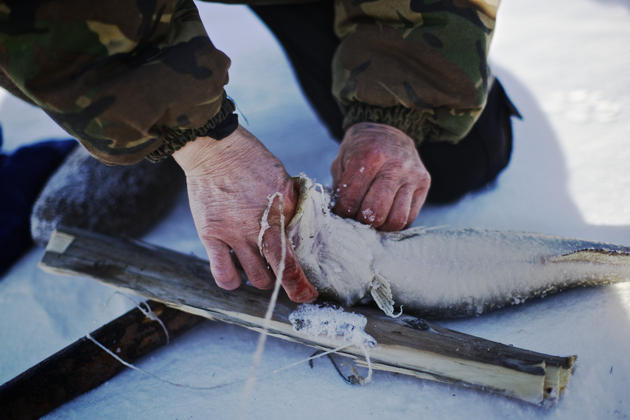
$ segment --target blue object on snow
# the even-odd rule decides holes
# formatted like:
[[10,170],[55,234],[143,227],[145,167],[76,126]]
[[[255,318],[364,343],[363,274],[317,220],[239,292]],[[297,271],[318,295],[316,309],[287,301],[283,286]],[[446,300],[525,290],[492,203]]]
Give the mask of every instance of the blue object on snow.
[[[32,207],[40,192],[48,179],[69,153],[78,143],[74,140],[48,140],[22,147],[10,154],[0,153],[0,218],[0,276],[32,245],[29,223]],[[3,142],[1,125],[0,127],[0,151]]]

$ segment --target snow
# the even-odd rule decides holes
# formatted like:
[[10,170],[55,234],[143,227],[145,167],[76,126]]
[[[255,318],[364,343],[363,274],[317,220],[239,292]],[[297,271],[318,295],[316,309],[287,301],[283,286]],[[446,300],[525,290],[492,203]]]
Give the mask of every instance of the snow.
[[367,208],[361,212],[364,219],[370,222],[374,222],[375,218],[374,212],[369,208]]
[[376,340],[363,330],[367,324],[367,319],[363,315],[345,311],[341,307],[322,306],[314,304],[302,304],[294,311],[289,315],[289,319],[295,331],[309,337],[313,337],[322,336],[347,342],[362,346],[366,345],[372,347],[376,346]]
[[[507,1],[502,4],[491,54],[492,66],[526,119],[515,124],[516,141],[512,163],[491,188],[468,196],[455,205],[425,208],[415,224],[524,230],[630,245],[630,149],[626,145],[630,127],[630,49],[630,5],[624,0],[559,0],[552,2]],[[493,395],[423,381],[400,375],[375,372],[371,385],[353,388],[340,380],[327,360],[317,359],[312,370],[305,364],[258,379],[246,415],[257,418],[392,418],[398,416],[418,418],[523,419],[630,418],[630,359],[630,283],[603,288],[573,291],[474,319],[440,324],[486,338],[552,354],[578,354],[576,371],[558,406],[547,411]],[[284,163],[291,174],[303,172],[325,184],[331,183],[329,168],[337,148],[304,101],[279,48],[265,29],[242,7],[199,4],[213,41],[233,58],[230,92],[249,120],[249,126]],[[129,301],[94,281],[46,274],[36,267],[44,249],[32,249],[0,282],[0,382],[7,380],[130,308]],[[49,418],[236,418],[241,404],[242,384],[229,385],[210,392],[176,388],[129,370],[53,412]],[[234,326],[208,322],[140,361],[138,366],[175,382],[201,386],[230,382],[248,375],[258,335]],[[6,95],[0,93],[0,115],[8,148],[46,138],[67,136],[38,111]],[[150,242],[202,256],[204,251],[196,236],[184,196],[171,215],[143,239]],[[259,372],[268,372],[309,356],[313,349],[269,337]]]

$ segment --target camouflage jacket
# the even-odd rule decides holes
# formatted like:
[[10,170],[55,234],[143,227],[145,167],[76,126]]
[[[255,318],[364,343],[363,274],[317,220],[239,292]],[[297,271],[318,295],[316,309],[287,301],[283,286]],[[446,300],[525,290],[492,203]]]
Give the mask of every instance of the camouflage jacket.
[[[233,113],[233,103],[226,98],[224,88],[228,81],[229,58],[210,42],[192,0],[123,0],[104,2],[77,0],[0,0],[0,81],[9,90],[35,103],[87,148],[96,157],[108,164],[131,164],[145,157],[158,161],[186,142],[212,129]],[[497,0],[335,0],[335,31],[341,41],[332,63],[333,79],[332,91],[345,113],[344,127],[363,121],[379,122],[399,127],[417,141],[458,142],[472,127],[485,103],[488,80],[487,54],[495,20]]]

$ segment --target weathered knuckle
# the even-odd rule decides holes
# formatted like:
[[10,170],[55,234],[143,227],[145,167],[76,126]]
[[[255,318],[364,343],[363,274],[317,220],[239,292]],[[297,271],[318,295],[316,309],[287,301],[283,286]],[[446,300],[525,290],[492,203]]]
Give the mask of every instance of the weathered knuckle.
[[398,179],[411,177],[418,173],[413,163],[406,160],[394,159],[387,162],[386,166],[385,164],[386,170],[384,172],[392,174]]
[[362,162],[374,165],[375,164],[382,164],[387,158],[387,154],[383,147],[379,145],[372,145],[363,152],[361,159]]
[[414,184],[407,182],[402,185],[401,186],[397,194],[400,196],[412,195],[416,188]]
[[421,185],[422,188],[425,192],[429,190],[431,186],[431,179],[432,178],[429,177],[425,178],[423,183]]
[[400,187],[401,181],[402,181],[400,178],[396,177],[397,178],[388,179],[384,182],[382,187],[383,189],[384,194],[393,198],[396,194]]
[[386,217],[390,210],[394,204],[399,191],[401,187],[399,183],[391,183],[382,186],[379,188],[378,193],[373,196],[370,201],[372,205],[372,209],[375,211],[375,215],[378,217],[382,215]]
[[430,174],[428,171],[424,171],[423,174],[422,179],[425,185],[430,186],[432,179]]
[[431,178],[430,174],[426,171],[422,171],[418,173],[417,173],[414,179],[416,186],[417,189],[427,189],[430,187],[431,183]]
[[418,168],[418,163],[414,160],[406,158],[399,157],[395,157],[397,158],[392,159],[390,165],[394,165],[398,167],[398,169],[404,171],[408,173],[411,173]]
[[217,238],[215,232],[208,228],[201,228],[197,231],[200,240],[206,247],[207,248],[213,248],[212,244],[216,242]]

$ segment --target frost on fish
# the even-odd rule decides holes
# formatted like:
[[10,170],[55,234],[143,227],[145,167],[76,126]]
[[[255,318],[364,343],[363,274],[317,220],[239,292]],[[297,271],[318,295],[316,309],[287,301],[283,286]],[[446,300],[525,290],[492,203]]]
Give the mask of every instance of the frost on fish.
[[424,316],[455,317],[476,315],[574,287],[600,285],[630,280],[630,247],[529,233],[472,229],[425,228],[420,227],[392,233],[380,232],[353,220],[340,218],[330,211],[330,195],[320,186],[302,175],[299,207],[287,230],[299,260],[307,276],[321,294],[335,299],[347,305],[374,300],[383,311],[392,317],[401,304],[405,311]]

